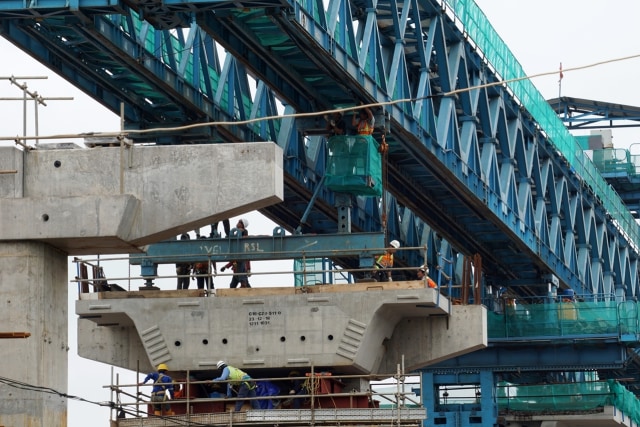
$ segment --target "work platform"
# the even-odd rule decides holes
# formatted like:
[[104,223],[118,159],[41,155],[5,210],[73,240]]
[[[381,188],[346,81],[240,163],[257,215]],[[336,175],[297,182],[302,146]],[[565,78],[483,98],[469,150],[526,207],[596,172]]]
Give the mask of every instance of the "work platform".
[[332,425],[375,426],[386,425],[419,426],[426,417],[426,411],[422,408],[380,409],[375,408],[363,408],[359,409],[342,409],[256,410],[235,413],[231,412],[221,413],[182,415],[176,416],[120,419],[115,422],[115,427],[130,427],[181,426],[194,424],[201,425],[274,425],[307,426],[312,423],[316,425]]
[[[149,400],[149,396],[145,394],[149,389],[137,384],[127,385],[111,385],[110,389],[118,403],[117,411],[119,415],[111,424],[116,427],[139,426],[214,425],[270,426],[283,424],[293,426],[323,425],[378,426],[386,425],[419,426],[427,417],[426,411],[419,396],[400,368],[396,374],[388,374],[395,382],[380,381],[379,377],[368,375],[334,376],[326,372],[312,372],[300,377],[250,379],[256,390],[256,396],[248,398],[253,401],[253,406],[245,401],[240,411],[233,412],[237,398],[223,397],[225,393],[211,392],[212,387],[222,387],[216,390],[226,389],[226,382],[194,381],[189,374],[184,381],[172,378],[174,387],[179,390],[174,399],[166,400],[167,407],[159,412]],[[292,381],[296,382],[296,395],[290,392]],[[367,390],[355,391],[353,386],[359,384]]]

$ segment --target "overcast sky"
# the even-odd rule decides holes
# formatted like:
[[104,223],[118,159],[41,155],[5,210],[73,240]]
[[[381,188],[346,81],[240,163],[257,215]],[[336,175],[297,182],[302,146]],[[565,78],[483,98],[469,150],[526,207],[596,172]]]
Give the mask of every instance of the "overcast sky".
[[[589,0],[517,0],[477,0],[478,3],[528,74],[536,74],[558,70],[561,61],[564,70],[627,56],[640,54],[640,26],[636,23],[640,12],[640,3],[636,0],[619,0],[612,2]],[[119,129],[119,118],[109,112],[4,40],[0,38],[0,50],[3,56],[0,66],[0,77],[48,76],[48,80],[25,80],[30,90],[36,91],[45,98],[74,97],[73,101],[49,101],[47,106],[38,109],[40,135],[77,133],[95,131],[113,131]],[[633,59],[574,72],[565,71],[562,83],[562,95],[635,106],[640,105],[640,86],[637,81],[640,59]],[[74,313],[75,285],[70,285],[70,312],[69,394],[95,401],[109,401],[110,395],[102,386],[109,384],[112,370],[109,366],[79,358],[76,353],[75,335],[76,317]],[[87,403],[69,402],[68,427],[85,427],[89,418],[92,425],[108,425],[109,412]],[[23,135],[23,118],[22,103],[17,101],[0,101],[0,112],[3,118],[0,136]],[[533,83],[547,100],[558,96],[558,75],[534,79]],[[640,141],[637,129],[613,130],[614,145],[620,149]],[[251,214],[252,233],[267,234],[271,232],[273,224],[260,221],[259,216]],[[21,97],[21,91],[6,80],[0,82],[0,98]],[[31,104],[27,111],[28,135],[34,135],[34,108]],[[122,376],[121,382],[131,381],[131,373],[116,368],[115,373]],[[9,142],[0,142],[4,146],[13,144]],[[76,271],[70,270],[71,280]]]

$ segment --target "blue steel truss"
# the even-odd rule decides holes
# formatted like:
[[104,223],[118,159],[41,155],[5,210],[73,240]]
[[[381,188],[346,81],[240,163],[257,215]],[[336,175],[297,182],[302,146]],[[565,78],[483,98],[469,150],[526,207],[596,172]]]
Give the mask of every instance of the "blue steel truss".
[[[3,35],[116,112],[124,102],[127,129],[158,129],[185,124],[243,120],[277,115],[277,102],[286,105],[286,113],[304,113],[362,103],[382,103],[390,122],[388,159],[387,206],[404,215],[383,216],[374,200],[354,199],[355,231],[380,231],[385,224],[390,235],[413,247],[423,245],[434,231],[454,260],[457,254],[481,254],[486,282],[493,285],[520,288],[519,294],[534,295],[552,273],[580,295],[636,296],[638,286],[637,247],[599,203],[598,199],[505,86],[468,89],[499,80],[479,50],[452,19],[453,13],[437,1],[368,3],[337,0],[325,4],[320,1],[282,3],[240,8],[225,2],[162,2],[164,9],[150,11],[150,2],[51,1],[44,7],[23,9],[20,4],[2,3],[0,17],[24,17],[2,20]],[[325,150],[322,137],[305,138],[293,118],[230,126],[200,127],[188,132],[155,132],[139,138],[166,143],[198,143],[273,140],[285,148],[286,202],[264,212],[285,228],[294,229],[323,173]],[[331,192],[323,190],[304,231],[331,232],[336,220]],[[258,81],[258,91],[250,92],[249,76]],[[459,265],[440,265],[453,274]],[[221,47],[230,53],[220,65]],[[189,23],[174,17],[188,15]],[[429,262],[438,262],[434,253]],[[463,89],[454,95],[442,95]]]
[[[380,232],[402,241],[403,245],[428,248],[428,263],[459,283],[463,255],[481,255],[485,290],[507,289],[515,296],[547,296],[554,275],[562,288],[572,288],[580,298],[633,299],[639,295],[637,229],[621,223],[625,212],[606,210],[598,192],[551,139],[556,133],[537,122],[516,88],[499,83],[507,71],[488,61],[481,41],[472,40],[474,20],[459,21],[457,14],[470,13],[480,22],[485,18],[471,0],[456,2],[456,11],[440,0],[329,0],[233,2],[166,0],[41,0],[32,8],[20,1],[0,1],[0,34],[118,114],[122,102],[127,130],[157,129],[202,123],[192,131],[131,134],[135,140],[163,143],[210,143],[269,140],[284,148],[285,201],[261,212],[289,231],[302,228],[303,233],[335,233],[338,220],[333,192],[321,187],[326,155],[325,138],[306,134],[301,122],[290,115],[377,103],[388,122],[384,203],[374,198],[352,197],[353,231]],[[497,368],[510,353],[497,351],[478,363],[478,385],[493,387],[482,371]],[[399,260],[401,265],[421,265],[420,252]],[[587,366],[597,366],[605,358],[592,351]],[[273,116],[283,117],[246,124],[236,122]],[[304,215],[314,194],[318,194],[309,214]],[[465,370],[465,366],[442,366],[446,370]],[[513,61],[505,45],[502,59]],[[578,356],[571,366],[585,365]],[[203,126],[212,122],[224,122],[228,125]],[[374,137],[382,139],[380,127]],[[319,112],[319,127],[325,125]]]

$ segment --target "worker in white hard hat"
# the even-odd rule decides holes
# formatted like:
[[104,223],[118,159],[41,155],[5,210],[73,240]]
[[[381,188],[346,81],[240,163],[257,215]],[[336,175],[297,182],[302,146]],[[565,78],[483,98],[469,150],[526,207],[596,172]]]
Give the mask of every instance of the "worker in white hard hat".
[[437,284],[428,276],[429,272],[429,268],[426,264],[419,267],[417,273],[416,273],[418,280],[422,280],[426,281],[428,287],[433,288],[437,288]]
[[376,271],[374,276],[377,281],[392,281],[392,270],[394,263],[394,254],[400,246],[400,242],[397,240],[392,240],[387,247],[386,252],[378,257],[375,262]]
[[423,265],[419,267],[416,273],[418,280],[424,280],[429,271],[429,270],[428,266],[424,265]]
[[157,371],[149,373],[142,382],[138,383],[139,386],[146,384],[149,380],[153,380],[153,387],[151,393],[151,400],[153,403],[154,411],[154,415],[174,415],[174,413],[171,409],[171,405],[167,401],[167,393],[169,393],[170,398],[174,400],[174,388],[172,378],[167,374],[168,368],[166,364],[160,363],[157,367]]
[[[234,260],[229,262],[220,269],[223,273],[226,269],[230,268],[235,272],[230,283],[230,288],[236,288],[239,284],[241,288],[249,288],[251,287],[249,283],[248,278],[251,272],[251,265],[249,260]],[[241,233],[242,237],[248,237],[248,232],[247,228],[250,222],[245,218],[240,218],[236,226],[237,230]]]
[[[228,365],[222,360],[217,363],[217,367],[221,372],[220,376],[211,381],[227,381],[227,397],[231,398],[235,390],[238,400],[236,400],[235,407],[236,412],[240,411],[244,403],[244,399],[248,397],[251,398],[256,398],[256,385],[247,373],[239,369],[229,365]],[[252,409],[260,409],[259,401],[252,399],[250,402]]]

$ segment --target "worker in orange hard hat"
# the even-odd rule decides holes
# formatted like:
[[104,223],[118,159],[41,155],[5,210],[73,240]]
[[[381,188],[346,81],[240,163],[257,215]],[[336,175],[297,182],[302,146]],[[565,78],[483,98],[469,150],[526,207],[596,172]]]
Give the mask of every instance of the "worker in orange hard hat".
[[142,382],[138,383],[139,386],[146,384],[149,380],[153,380],[153,387],[151,393],[151,400],[153,403],[154,411],[154,415],[174,415],[174,413],[171,409],[171,406],[168,402],[167,392],[172,400],[175,396],[172,378],[167,374],[168,368],[166,364],[160,363],[157,367],[157,371],[149,373]]

